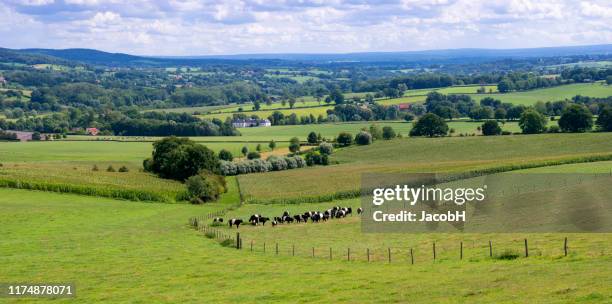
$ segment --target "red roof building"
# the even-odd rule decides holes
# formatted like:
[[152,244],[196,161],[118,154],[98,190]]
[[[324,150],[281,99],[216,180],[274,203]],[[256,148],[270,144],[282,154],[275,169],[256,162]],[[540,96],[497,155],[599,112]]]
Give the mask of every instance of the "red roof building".
[[86,132],[88,135],[97,136],[99,132],[100,131],[96,128],[86,128]]

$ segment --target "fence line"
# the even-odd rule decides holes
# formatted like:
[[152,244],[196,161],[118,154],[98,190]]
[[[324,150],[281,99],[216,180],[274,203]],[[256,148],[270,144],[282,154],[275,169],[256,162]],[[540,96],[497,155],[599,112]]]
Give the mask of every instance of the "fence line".
[[[435,241],[431,241],[431,251],[428,255],[425,251],[416,252],[413,247],[386,247],[386,249],[374,249],[366,247],[360,249],[352,246],[343,248],[333,247],[319,248],[307,245],[301,246],[294,243],[273,241],[274,249],[271,256],[307,257],[331,260],[360,261],[366,262],[385,261],[389,263],[404,263],[413,265],[417,262],[424,262],[428,260],[436,263],[440,258],[440,253],[449,253],[454,251],[458,261],[466,260],[465,246],[464,241],[460,240],[453,249],[448,246],[439,247]],[[255,253],[270,254],[266,247],[266,241],[259,241],[252,239],[246,240],[249,245],[246,251],[243,246],[245,240],[239,231],[228,231],[224,228],[219,228],[209,225],[210,219],[223,215],[224,211],[220,210],[203,216],[190,218],[189,223],[192,227],[202,233],[207,237],[216,241],[223,246]],[[514,247],[509,252],[507,248],[498,250],[499,254],[494,255],[493,246],[493,241],[489,240],[487,246],[478,246],[472,241],[471,257],[509,260],[518,259],[521,255],[516,253],[520,245]],[[560,256],[568,256],[570,252],[568,236],[559,240]],[[523,246],[524,251],[523,258],[529,258],[529,253],[528,239],[525,237]],[[475,248],[483,248],[482,252],[478,255],[473,253]],[[453,259],[448,257],[441,260],[448,260]],[[570,253],[576,254],[576,249]],[[328,254],[321,254],[327,250]],[[466,256],[469,262],[470,256]],[[417,261],[417,256],[421,257]]]

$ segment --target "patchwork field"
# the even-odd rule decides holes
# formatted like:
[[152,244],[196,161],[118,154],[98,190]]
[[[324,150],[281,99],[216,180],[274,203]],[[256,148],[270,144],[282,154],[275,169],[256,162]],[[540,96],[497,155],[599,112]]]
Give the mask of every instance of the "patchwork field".
[[[611,284],[608,267],[611,263],[606,235],[570,235],[572,255],[563,259],[554,244],[560,245],[561,238],[553,235],[525,236],[495,236],[495,249],[520,247],[520,238],[527,237],[533,240],[534,252],[549,253],[544,244],[550,244],[550,250],[558,257],[538,256],[513,260],[502,260],[480,257],[478,237],[467,235],[408,236],[402,246],[422,245],[413,266],[401,255],[394,256],[393,263],[359,261],[343,262],[339,248],[333,261],[327,261],[327,251],[317,252],[317,258],[289,256],[287,247],[276,257],[271,249],[268,253],[241,251],[220,246],[187,226],[188,217],[218,210],[224,205],[216,204],[200,206],[147,203],[128,203],[106,199],[18,190],[0,189],[0,229],[4,237],[0,245],[0,282],[38,281],[75,282],[78,296],[69,301],[87,303],[95,301],[130,302],[166,302],[199,303],[203,301],[234,302],[238,301],[351,302],[357,297],[360,302],[409,301],[414,303],[481,302],[513,303],[526,301],[599,303],[610,297]],[[321,233],[324,225],[296,226],[273,230],[266,226],[270,238],[300,234],[303,238]],[[340,234],[356,232],[356,225],[339,223],[317,238],[322,239],[332,231]],[[435,263],[427,259],[429,240],[437,240],[440,256]],[[456,243],[464,240],[470,255],[460,262],[456,257]],[[589,255],[581,252],[584,247],[602,248],[601,253]],[[245,227],[243,234],[249,235],[255,231]],[[375,242],[378,235],[363,236]],[[570,275],[572,280],[557,280]]]
[[612,151],[612,133],[588,133],[586,134],[548,134],[528,136],[521,135],[488,137],[458,137],[433,139],[425,138],[409,138],[397,139],[391,142],[379,141],[369,146],[354,146],[338,150],[332,156],[332,160],[341,163],[337,165],[312,167],[301,170],[271,172],[239,176],[241,187],[247,198],[265,202],[272,199],[303,198],[325,196],[344,191],[353,191],[358,189],[362,172],[463,172],[512,165],[519,165],[523,166],[555,161],[574,159],[594,155],[609,155]]

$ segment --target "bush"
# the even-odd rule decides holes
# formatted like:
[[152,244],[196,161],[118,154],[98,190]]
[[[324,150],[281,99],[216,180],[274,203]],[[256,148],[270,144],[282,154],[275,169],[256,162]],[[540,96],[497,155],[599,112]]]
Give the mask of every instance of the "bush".
[[369,132],[372,138],[372,140],[378,140],[383,138],[383,132],[379,126],[375,124],[371,124],[369,128]]
[[427,136],[431,137],[440,136],[446,136],[449,129],[446,123],[442,118],[435,114],[431,113],[427,113],[415,122],[413,127],[410,132],[410,136]]
[[593,121],[592,114],[585,106],[575,104],[566,108],[563,113],[558,122],[559,126],[563,131],[568,132],[583,132],[591,130],[593,125]]
[[388,126],[384,126],[382,130],[382,138],[386,140],[388,140],[396,137],[396,133],[392,127]]
[[256,152],[249,152],[247,155],[247,159],[251,160],[256,159],[260,159],[261,157],[260,153]]
[[535,134],[544,132],[546,129],[546,125],[547,121],[545,117],[537,111],[532,109],[528,109],[523,112],[520,117],[519,125],[522,130],[523,134]]
[[372,142],[372,135],[369,133],[365,131],[361,131],[355,136],[355,140],[356,144],[361,145],[370,145]]
[[482,134],[486,136],[499,135],[501,134],[502,130],[497,121],[493,120],[488,120],[481,126]]
[[179,180],[184,180],[191,176],[197,175],[199,171],[206,170],[212,172],[219,172],[219,159],[213,151],[202,145],[196,143],[186,138],[169,137],[158,141],[153,144],[153,149],[152,158],[148,159],[143,162],[143,166],[147,171],[155,173],[161,177]]
[[499,254],[495,254],[494,258],[500,260],[513,260],[518,258],[519,256],[520,255],[516,253],[509,250],[506,250]]
[[231,152],[225,149],[223,149],[219,152],[219,156],[218,156],[220,160],[231,161],[233,160],[233,156]]
[[512,135],[512,132],[510,131],[504,131],[506,130],[502,131],[501,135]]
[[212,201],[217,200],[222,191],[224,187],[213,177],[208,174],[199,174],[188,178],[185,183],[187,187],[188,194],[190,195],[192,203],[198,203]]
[[116,171],[112,165],[110,165],[108,166],[106,171],[109,172],[116,172]]
[[560,133],[561,131],[560,127],[556,125],[553,125],[549,127],[547,131],[549,132],[547,133]]
[[121,166],[118,171],[119,172],[129,172],[129,169],[125,166]]
[[336,142],[341,146],[349,146],[352,144],[353,140],[353,138],[351,134],[346,132],[341,132],[336,139]]
[[99,169],[97,165],[95,165],[92,167],[92,171],[99,171]]
[[319,150],[321,154],[326,155],[331,155],[333,152],[333,145],[329,143],[324,142],[319,145]]

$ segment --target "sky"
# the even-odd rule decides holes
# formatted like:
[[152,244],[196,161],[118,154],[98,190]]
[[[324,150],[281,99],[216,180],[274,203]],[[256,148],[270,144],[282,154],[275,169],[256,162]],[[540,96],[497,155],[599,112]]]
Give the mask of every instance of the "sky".
[[13,48],[89,48],[140,55],[164,55],[168,56],[273,53],[336,53],[386,51],[401,51],[464,48],[519,48],[612,43],[612,0],[573,1],[569,0],[378,0],[238,0],[222,1],[172,0],[168,1],[146,0],[0,0],[0,47]]

